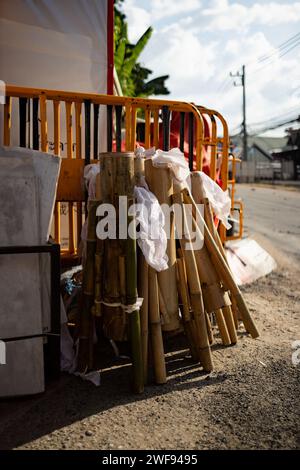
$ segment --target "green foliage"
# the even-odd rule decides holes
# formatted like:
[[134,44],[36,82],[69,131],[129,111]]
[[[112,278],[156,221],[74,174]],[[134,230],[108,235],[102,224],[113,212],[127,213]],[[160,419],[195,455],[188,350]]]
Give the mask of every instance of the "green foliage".
[[151,70],[144,67],[138,62],[138,58],[148,43],[153,31],[152,27],[149,27],[139,39],[136,44],[130,44],[128,37],[126,17],[118,8],[123,0],[118,0],[115,4],[115,14],[114,37],[115,48],[114,55],[115,66],[123,93],[128,96],[137,96],[146,97],[152,95],[164,95],[169,94],[169,90],[165,87],[165,81],[170,77],[167,75],[155,78],[148,81],[148,76],[152,74]]

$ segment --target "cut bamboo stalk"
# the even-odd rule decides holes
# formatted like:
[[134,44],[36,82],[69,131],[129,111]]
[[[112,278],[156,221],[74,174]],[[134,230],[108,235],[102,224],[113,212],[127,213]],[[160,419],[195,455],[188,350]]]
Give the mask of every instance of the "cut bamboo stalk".
[[[137,271],[136,238],[128,236],[128,226],[134,224],[134,216],[130,215],[127,219],[127,237],[124,241],[120,239],[111,239],[105,240],[105,250],[110,257],[105,260],[108,277],[105,280],[106,288],[106,292],[115,289],[115,293],[121,301],[120,292],[120,277],[118,261],[123,247],[125,252],[126,266],[126,304],[125,311],[128,315],[128,326],[131,349],[132,367],[132,388],[135,393],[139,393],[143,392],[144,386],[144,378],[140,322],[140,313],[138,307],[136,307],[137,297]],[[127,200],[126,213],[134,201],[134,187],[135,183],[134,172],[134,154],[130,152],[124,153],[118,152],[114,153],[100,154],[100,161],[101,169],[100,176],[102,201],[112,203],[118,212],[119,196],[126,196]],[[116,264],[118,273],[112,277],[111,272]]]
[[[168,269],[160,272],[157,275],[159,287],[168,313],[169,321],[163,325],[163,331],[172,331],[177,330],[180,326],[178,312],[178,298],[176,284],[176,254],[175,233],[174,214],[171,214],[170,221],[170,234],[167,234],[168,240],[167,245],[168,265]],[[155,194],[160,204],[166,204],[171,206],[171,196],[173,192],[173,186],[171,177],[168,169],[162,168],[155,168],[150,160],[145,161],[145,172],[146,180],[150,190]]]
[[221,338],[224,345],[227,346],[231,344],[231,341],[229,333],[227,328],[226,323],[224,319],[223,313],[221,309],[217,309],[215,312],[215,315],[217,323],[220,333]]
[[167,382],[165,359],[160,316],[159,307],[158,285],[157,278],[157,274],[153,268],[149,267],[149,316],[150,334],[152,349],[151,347],[152,352],[154,373],[155,381],[156,384],[163,384]]
[[233,316],[232,310],[230,306],[227,306],[222,309],[223,314],[226,324],[227,328],[230,338],[232,344],[236,344],[237,342],[237,337],[236,328]]
[[92,353],[91,355],[93,337],[92,332],[92,309],[94,301],[94,287],[95,283],[94,272],[94,261],[96,246],[96,212],[99,202],[95,200],[89,201],[88,219],[87,236],[86,261],[83,268],[83,286],[82,290],[83,294],[83,305],[80,318],[80,324],[78,360],[78,371],[83,372],[92,367]]
[[[223,315],[222,310],[224,306],[230,305],[230,300],[228,294],[221,288],[218,277],[213,264],[205,246],[205,245],[200,249],[194,250],[195,259],[201,284],[205,307],[207,313],[215,312],[220,334],[223,344],[227,346],[231,344],[230,337]],[[194,220],[193,227],[197,236],[201,237],[200,229]]]
[[[131,344],[132,366],[132,378],[133,376],[132,388],[135,393],[142,393],[144,389],[144,373],[142,353],[141,333],[140,324],[140,316],[139,309],[136,309],[129,313],[128,324],[129,322],[129,332]],[[128,237],[126,241],[126,301],[127,305],[134,305],[137,301],[137,274],[136,251],[136,240]],[[130,224],[130,217],[129,222]]]
[[192,359],[198,362],[198,357],[195,336],[194,338],[194,334],[191,315],[190,308],[190,304],[187,286],[185,277],[185,273],[184,262],[183,258],[178,258],[177,261],[178,285],[178,289],[180,298],[182,303],[182,316],[184,329],[187,339]]
[[206,323],[208,335],[210,345],[212,345],[214,343],[214,339],[213,334],[211,322],[209,316],[209,315],[206,311]]
[[[204,197],[202,182],[200,175],[196,173],[191,176],[192,184],[192,190],[194,199],[196,203],[204,203],[204,218],[207,225],[208,229],[213,237],[222,255],[228,266],[229,266],[224,248],[220,238],[216,227],[214,223],[212,211],[209,199]],[[222,308],[223,314],[232,343],[236,345],[237,339],[236,331],[238,324],[234,316],[233,309],[229,305]]]
[[126,300],[126,269],[125,256],[121,255],[120,257],[119,255],[119,270],[120,288],[121,300],[122,304],[124,304]]
[[[186,249],[186,243],[191,243],[191,239],[187,228],[187,224],[185,224],[186,228],[185,233],[185,238],[180,238],[180,243],[185,263],[190,294],[190,298],[192,309],[194,313],[194,319],[196,327],[195,330],[197,337],[197,347],[198,357],[204,370],[208,372],[213,371],[213,365],[207,330],[206,326],[205,313],[200,282],[195,258],[193,250]],[[183,219],[185,219],[185,210],[184,205],[182,202],[181,192],[173,195],[173,201],[181,206],[182,209]]]
[[198,216],[202,223],[205,229],[205,243],[214,262],[216,268],[219,272],[222,279],[229,288],[236,301],[238,309],[241,314],[245,328],[250,333],[253,338],[257,338],[259,334],[253,321],[244,299],[240,290],[236,284],[232,274],[217,245],[216,244],[214,239],[210,233],[204,220],[193,199],[190,195],[187,189],[183,189],[183,196],[186,203],[194,205]]
[[234,323],[236,328],[236,330],[238,330],[239,324],[239,315],[238,310],[236,304],[235,298],[232,296],[230,296],[232,304],[231,307],[232,312],[233,316]]
[[159,303],[159,309],[161,314],[162,320],[162,326],[169,323],[170,322],[170,318],[168,314],[167,308],[165,304],[164,299],[161,292],[160,288],[158,285]]
[[141,334],[142,348],[143,367],[144,375],[144,383],[147,383],[148,373],[148,322],[149,324],[148,311],[149,300],[148,291],[148,265],[142,253],[139,252],[138,288],[139,296],[143,298],[143,302],[140,311]]

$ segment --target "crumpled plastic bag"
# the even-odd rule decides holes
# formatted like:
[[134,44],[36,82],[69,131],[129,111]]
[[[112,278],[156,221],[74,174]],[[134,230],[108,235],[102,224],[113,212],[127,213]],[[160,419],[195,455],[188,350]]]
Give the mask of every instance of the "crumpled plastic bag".
[[[141,146],[137,149],[139,157],[151,158],[154,166],[169,168],[173,176],[174,190],[177,191],[182,189],[185,187],[191,189],[190,174],[188,163],[183,154],[179,148],[173,148],[169,151],[155,150],[152,148],[146,151]],[[207,175],[203,172],[199,171],[198,173],[201,178],[205,195],[209,200],[216,216],[228,230],[232,225],[227,221],[230,214],[231,205],[231,201],[227,191],[223,191],[221,187]]]
[[152,158],[153,165],[156,167],[166,167],[170,169],[175,179],[179,183],[186,183],[189,177],[190,173],[189,167],[184,155],[179,148],[173,148],[169,151],[163,151],[158,149],[155,153]]
[[144,187],[138,187],[136,186],[134,190],[137,203],[136,222],[139,223],[139,231],[137,234],[137,242],[144,255],[147,262],[152,268],[159,272],[168,268],[168,257],[166,253],[167,245],[167,237],[164,229],[165,221],[164,214],[157,199],[154,194]]
[[216,216],[223,224],[227,229],[231,228],[231,224],[227,221],[230,214],[231,206],[231,200],[228,194],[228,190],[223,191],[221,187],[207,175],[201,171],[197,171],[201,179],[203,187],[203,191],[206,198],[208,198],[211,204],[213,210]]

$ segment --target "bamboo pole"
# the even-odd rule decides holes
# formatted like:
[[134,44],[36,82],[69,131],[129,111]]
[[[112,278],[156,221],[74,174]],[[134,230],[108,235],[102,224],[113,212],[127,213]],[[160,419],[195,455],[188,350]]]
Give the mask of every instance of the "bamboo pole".
[[217,323],[219,329],[223,344],[226,346],[230,345],[231,343],[230,335],[229,334],[226,323],[224,319],[223,313],[221,309],[217,309],[216,311],[215,309],[215,315]]
[[[157,274],[158,282],[162,297],[168,313],[169,321],[163,325],[163,331],[172,331],[178,329],[180,325],[178,313],[178,298],[176,284],[176,255],[175,232],[174,213],[170,214],[170,234],[167,234],[168,239],[167,246],[168,264],[169,268]],[[155,168],[150,160],[145,161],[145,172],[146,180],[150,190],[155,194],[160,204],[165,204],[171,206],[171,196],[173,192],[173,186],[171,177],[168,169],[162,168]]]
[[[194,319],[196,327],[197,343],[197,347],[198,357],[205,371],[209,372],[213,370],[213,364],[207,331],[206,324],[205,313],[200,282],[195,258],[193,250],[186,249],[186,244],[192,242],[187,228],[187,224],[185,223],[186,228],[185,233],[185,238],[180,238],[180,243],[185,263],[190,294],[191,305],[194,313]],[[185,218],[185,210],[184,205],[182,202],[182,197],[180,192],[173,195],[173,202],[179,204],[181,207],[184,220]]]
[[157,278],[157,274],[153,268],[149,267],[148,269],[149,277],[149,318],[150,334],[152,349],[153,363],[155,382],[157,384],[162,384],[166,383],[166,367],[165,362],[163,340],[162,335],[160,315],[159,308],[158,285]]
[[206,311],[206,323],[208,335],[210,345],[212,345],[214,343],[214,339],[213,334],[211,322],[209,316],[209,315]]
[[219,272],[224,282],[229,288],[236,301],[238,309],[241,314],[246,330],[250,333],[253,338],[260,336],[253,321],[242,294],[239,288],[236,284],[232,274],[217,245],[216,244],[214,239],[210,233],[206,224],[192,197],[190,195],[188,189],[182,191],[185,202],[194,206],[198,216],[202,223],[205,229],[205,242],[208,250],[214,262],[216,268]]
[[92,367],[92,353],[91,355],[93,337],[92,330],[92,309],[94,302],[94,278],[95,274],[94,267],[94,261],[96,245],[96,212],[98,204],[97,200],[91,200],[89,203],[88,217],[86,259],[83,269],[83,286],[82,290],[83,294],[83,304],[80,317],[79,336],[78,367],[78,371],[83,372]]
[[236,328],[235,324],[232,310],[230,306],[225,306],[227,307],[223,307],[222,311],[226,324],[227,328],[230,338],[232,344],[236,344],[237,342],[237,337]]
[[149,300],[148,287],[148,265],[142,253],[140,251],[138,257],[139,261],[138,280],[138,290],[139,296],[143,298],[143,302],[140,311],[141,334],[142,348],[143,367],[144,375],[144,383],[148,382],[147,381],[148,373],[148,339],[149,335],[148,330],[148,324],[149,320],[148,311]]
[[[208,229],[213,237],[224,259],[229,267],[225,251],[216,227],[214,223],[212,211],[209,199],[204,197],[202,181],[198,173],[196,173],[191,175],[192,187],[192,191],[195,202],[204,204],[204,220],[207,225]],[[222,308],[223,315],[226,323],[227,328],[232,344],[236,344],[237,340],[237,336],[236,331],[238,324],[235,319],[233,309],[228,305]]]
[[187,339],[192,359],[196,361],[198,360],[196,341],[194,334],[190,309],[190,304],[188,291],[186,282],[184,262],[183,258],[177,258],[177,262],[178,284],[178,288],[179,294],[182,304],[182,316],[184,329]]
[[[217,274],[211,260],[206,248],[205,245],[200,249],[194,250],[195,259],[201,284],[205,308],[207,313],[215,312],[216,319],[222,340],[223,344],[227,346],[231,344],[230,336],[227,328],[227,324],[223,316],[222,308],[231,304],[227,293],[223,291],[220,285]],[[196,222],[193,220],[193,228],[198,238],[203,237]]]
[[[135,237],[128,236],[128,230],[126,240],[116,239],[109,239],[105,240],[105,248],[106,254],[105,265],[107,276],[105,280],[105,293],[113,293],[115,297],[114,303],[117,299],[121,301],[121,293],[119,265],[119,255],[124,251],[126,263],[125,269],[126,277],[126,305],[124,309],[128,316],[128,326],[131,349],[132,365],[132,388],[135,393],[141,393],[144,388],[144,379],[141,336],[140,321],[140,313],[138,307],[136,307],[137,297],[137,268],[136,241]],[[116,153],[108,153],[100,155],[101,172],[100,173],[102,201],[113,204],[118,214],[119,200],[119,196],[127,196],[126,214],[134,201],[134,186],[135,182],[134,173],[134,154],[130,152],[124,153],[118,152]],[[126,228],[130,225],[134,224],[134,215],[128,216]],[[108,302],[113,300],[109,297]],[[113,274],[113,270],[118,270]]]

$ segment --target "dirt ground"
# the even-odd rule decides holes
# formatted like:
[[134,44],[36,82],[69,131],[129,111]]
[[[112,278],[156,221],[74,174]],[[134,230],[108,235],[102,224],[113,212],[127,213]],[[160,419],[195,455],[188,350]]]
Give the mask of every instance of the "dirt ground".
[[169,382],[163,386],[147,386],[143,395],[135,396],[130,393],[128,385],[129,366],[115,360],[113,368],[103,368],[101,375],[101,386],[97,387],[72,376],[64,375],[58,383],[51,384],[45,394],[35,397],[0,402],[0,449],[20,448],[25,449],[294,449],[299,447],[299,377],[300,367],[292,364],[292,342],[300,339],[299,323],[300,305],[299,279],[300,275],[300,191],[241,186],[237,190],[243,197],[246,207],[245,219],[247,233],[263,245],[276,259],[279,268],[268,276],[242,288],[249,306],[261,335],[256,341],[250,338],[240,329],[238,345],[231,347],[223,348],[218,337],[213,348],[215,370],[210,376],[190,361],[183,338],[179,341],[169,340],[167,358]]

